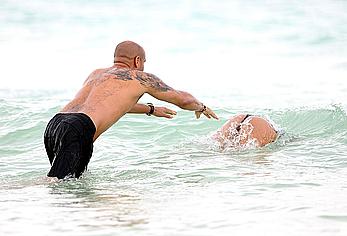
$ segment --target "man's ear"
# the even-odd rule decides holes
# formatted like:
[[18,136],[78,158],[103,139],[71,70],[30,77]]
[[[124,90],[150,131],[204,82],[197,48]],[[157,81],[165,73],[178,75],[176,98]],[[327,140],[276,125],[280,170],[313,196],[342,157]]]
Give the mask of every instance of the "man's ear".
[[139,68],[140,64],[140,57],[138,56],[137,55],[134,59],[134,63],[136,68]]

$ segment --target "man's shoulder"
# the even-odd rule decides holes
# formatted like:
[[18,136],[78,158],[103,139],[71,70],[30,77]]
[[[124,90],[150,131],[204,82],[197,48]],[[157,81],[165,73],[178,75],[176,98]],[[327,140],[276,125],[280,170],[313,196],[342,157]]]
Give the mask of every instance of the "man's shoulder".
[[98,74],[103,73],[110,69],[111,68],[97,68],[99,69],[95,69],[92,73],[94,74]]

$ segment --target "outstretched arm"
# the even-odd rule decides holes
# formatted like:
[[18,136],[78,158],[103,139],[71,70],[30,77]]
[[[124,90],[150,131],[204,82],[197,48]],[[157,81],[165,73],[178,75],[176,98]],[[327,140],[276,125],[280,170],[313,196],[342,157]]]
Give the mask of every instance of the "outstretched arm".
[[153,106],[153,105],[149,103],[146,105],[147,104],[142,104],[136,103],[128,113],[145,114],[150,115],[148,116],[153,115],[157,117],[163,117],[171,119],[175,114],[176,116],[176,112],[165,107],[161,107]]
[[194,97],[194,96],[187,92],[176,90],[167,85],[161,80],[157,77],[155,75],[139,71],[136,74],[136,79],[139,80],[142,85],[146,88],[146,92],[158,99],[174,104],[183,109],[188,110],[195,111],[196,118],[198,118],[203,114],[209,118],[214,117],[212,118],[219,119],[212,110],[206,106],[201,102]]

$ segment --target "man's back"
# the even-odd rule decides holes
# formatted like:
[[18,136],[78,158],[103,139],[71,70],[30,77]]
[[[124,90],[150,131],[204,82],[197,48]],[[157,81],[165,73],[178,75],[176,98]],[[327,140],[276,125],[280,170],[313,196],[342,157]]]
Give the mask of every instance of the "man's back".
[[133,107],[146,90],[144,86],[137,80],[134,77],[138,72],[128,69],[111,67],[112,68],[100,69],[96,70],[88,77],[83,86],[77,94],[75,98],[64,107],[61,112],[68,113],[85,113],[92,119],[96,127],[96,133],[93,139],[95,139],[108,128]]

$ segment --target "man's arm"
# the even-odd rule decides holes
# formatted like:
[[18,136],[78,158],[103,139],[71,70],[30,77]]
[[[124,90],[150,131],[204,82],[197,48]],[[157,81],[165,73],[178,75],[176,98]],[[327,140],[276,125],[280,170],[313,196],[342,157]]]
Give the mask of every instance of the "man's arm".
[[174,104],[179,107],[183,109],[188,110],[195,111],[196,116],[198,119],[202,113],[209,118],[214,117],[212,118],[218,119],[218,118],[213,111],[198,100],[192,95],[188,92],[176,90],[167,85],[161,80],[156,76],[152,74],[138,71],[136,74],[136,79],[140,81],[141,84],[145,86],[147,93],[158,99]]
[[[163,117],[171,119],[175,114],[176,116],[176,112],[165,107],[161,107],[153,106],[152,104],[150,105],[141,104],[137,103],[132,108],[128,113],[142,114],[153,115],[157,117]],[[152,108],[150,107],[152,106]]]

